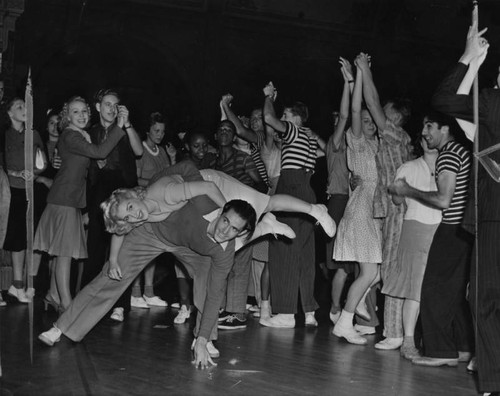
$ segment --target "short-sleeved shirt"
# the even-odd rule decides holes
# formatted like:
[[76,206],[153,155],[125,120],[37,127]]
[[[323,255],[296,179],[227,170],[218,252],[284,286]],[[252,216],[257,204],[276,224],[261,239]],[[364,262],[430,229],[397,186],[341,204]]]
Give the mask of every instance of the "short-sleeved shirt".
[[[398,168],[395,179],[405,179],[409,185],[421,191],[437,191],[436,179],[424,159],[421,157],[405,163]],[[406,220],[415,220],[425,224],[437,224],[441,222],[442,215],[442,211],[423,204],[416,200],[408,197],[405,199],[407,207],[404,218]]]
[[[5,162],[7,170],[14,171],[21,171],[25,169],[24,158],[25,158],[24,153],[25,131],[18,131],[10,126],[5,133]],[[20,177],[16,177],[8,175],[10,187],[24,189],[25,187],[25,180]],[[44,150],[43,142],[38,132],[33,129],[33,153],[35,154],[37,149]]]
[[248,174],[248,172],[255,171],[257,170],[255,163],[250,155],[243,152],[239,150],[233,148],[233,154],[223,162],[220,157],[217,160],[215,169],[219,170],[233,177],[244,184],[251,186],[255,184],[252,178]]
[[308,133],[306,128],[299,127],[288,121],[284,121],[286,129],[282,137],[283,141],[282,150],[281,170],[292,169],[304,169],[314,171],[316,159],[318,144],[316,137]]
[[456,184],[454,193],[449,207],[443,211],[442,223],[449,224],[460,224],[462,220],[466,205],[471,167],[472,164],[470,152],[456,141],[448,141],[441,149],[436,164],[436,180],[441,172],[451,172],[456,174]]

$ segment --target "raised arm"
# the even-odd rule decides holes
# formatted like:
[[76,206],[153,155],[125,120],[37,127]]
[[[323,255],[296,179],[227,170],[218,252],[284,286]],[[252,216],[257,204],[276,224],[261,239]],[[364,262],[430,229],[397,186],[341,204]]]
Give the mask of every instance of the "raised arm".
[[117,123],[119,127],[123,129],[127,133],[132,150],[136,156],[142,156],[143,152],[143,147],[142,142],[137,132],[129,120],[129,112],[127,108],[122,105],[118,105],[118,112]]
[[352,133],[356,138],[360,138],[362,134],[361,125],[361,108],[362,94],[363,78],[363,74],[358,64],[358,57],[355,61],[356,69],[356,78],[353,92],[351,109],[352,119]]
[[363,96],[372,117],[380,132],[381,131],[385,130],[386,118],[381,105],[378,93],[373,80],[373,76],[370,67],[370,60],[368,55],[364,53],[360,53],[357,58],[359,66],[361,69],[363,76]]
[[90,143],[78,132],[73,130],[66,130],[61,134],[60,140],[64,140],[69,151],[84,156],[95,159],[105,159],[125,134],[123,130],[116,125],[109,131],[109,133],[105,141],[98,145]]
[[236,134],[241,138],[249,142],[253,143],[257,143],[257,137],[255,133],[250,129],[245,127],[239,118],[235,115],[230,106],[233,99],[233,97],[231,94],[227,94],[222,97],[220,103],[221,107],[230,121],[232,121],[236,128]]
[[345,130],[349,116],[349,108],[350,102],[351,88],[354,89],[354,79],[352,70],[352,66],[350,65],[349,61],[344,58],[340,57],[339,63],[341,64],[341,72],[343,76],[344,80],[344,84],[341,102],[340,107],[339,120],[333,134],[333,144],[336,150],[340,147],[341,142],[344,137]]
[[275,147],[276,143],[274,139],[274,135],[275,133],[274,129],[270,126],[266,124],[264,125],[265,131],[265,139],[264,143],[267,149],[271,150]]
[[263,111],[264,115],[264,120],[266,124],[270,126],[275,130],[280,133],[284,133],[286,130],[286,126],[276,115],[274,107],[274,102],[277,95],[277,91],[272,82],[269,82],[263,90],[265,95],[265,99]]
[[[447,76],[443,80],[438,87],[432,98],[432,106],[437,110],[448,115],[464,120],[473,121],[473,103],[471,96],[464,94],[458,94],[457,91],[463,81],[468,70],[468,66],[474,58],[479,58],[488,49],[489,45],[485,39],[482,39],[482,35],[486,32],[486,28],[477,33],[474,25],[469,30],[467,37],[465,50],[459,61]],[[479,116],[481,122],[487,117],[488,110],[480,99],[479,108]],[[472,82],[469,79],[469,83],[464,83],[464,91],[467,89],[467,85]],[[472,69],[470,73],[474,74]]]
[[[468,69],[457,91],[457,95],[469,95],[470,91],[480,67],[484,61],[487,55],[489,44],[485,44],[485,49],[478,57],[474,58],[470,61]],[[476,125],[468,121],[458,118],[456,120],[462,129],[469,140],[473,141],[475,136],[476,129]],[[468,39],[471,34],[471,27],[469,30]]]

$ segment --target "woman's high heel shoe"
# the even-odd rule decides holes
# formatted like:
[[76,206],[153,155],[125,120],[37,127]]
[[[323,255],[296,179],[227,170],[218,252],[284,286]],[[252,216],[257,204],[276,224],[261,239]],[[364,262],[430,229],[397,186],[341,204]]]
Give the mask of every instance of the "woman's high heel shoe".
[[47,311],[49,306],[53,306],[51,307],[57,312],[59,312],[61,308],[59,304],[49,295],[47,295],[43,300],[44,306],[44,310]]

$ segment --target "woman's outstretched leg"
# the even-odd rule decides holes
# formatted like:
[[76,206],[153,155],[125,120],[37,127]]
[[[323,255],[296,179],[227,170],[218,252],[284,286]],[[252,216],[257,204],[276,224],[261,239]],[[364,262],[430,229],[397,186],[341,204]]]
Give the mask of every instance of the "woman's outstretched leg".
[[294,212],[305,213],[315,218],[321,225],[329,237],[334,237],[336,230],[336,226],[334,221],[330,216],[325,205],[319,204],[311,204],[292,196],[284,194],[276,194],[271,196],[265,211],[273,211]]

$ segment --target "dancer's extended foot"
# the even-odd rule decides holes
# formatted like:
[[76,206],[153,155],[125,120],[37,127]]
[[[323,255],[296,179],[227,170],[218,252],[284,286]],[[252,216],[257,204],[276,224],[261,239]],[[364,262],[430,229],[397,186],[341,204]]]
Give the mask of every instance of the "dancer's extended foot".
[[290,239],[295,239],[296,235],[292,228],[286,224],[279,222],[276,218],[272,213],[268,212],[263,216],[262,220],[258,223],[257,227],[260,227],[261,235],[270,234],[277,235],[281,235],[285,236]]
[[333,237],[336,232],[336,226],[335,222],[328,213],[326,206],[322,204],[311,204],[312,207],[309,215],[315,218],[320,224],[323,228],[325,232],[329,237]]

